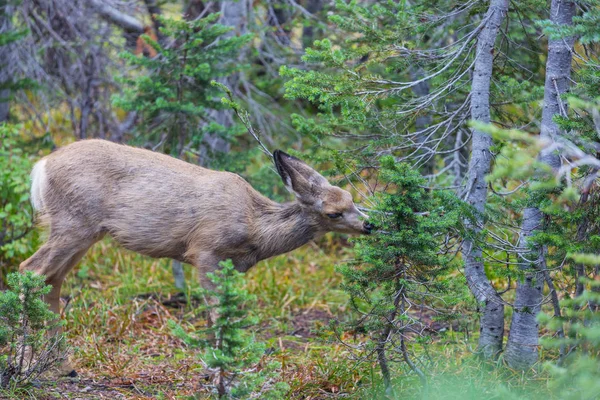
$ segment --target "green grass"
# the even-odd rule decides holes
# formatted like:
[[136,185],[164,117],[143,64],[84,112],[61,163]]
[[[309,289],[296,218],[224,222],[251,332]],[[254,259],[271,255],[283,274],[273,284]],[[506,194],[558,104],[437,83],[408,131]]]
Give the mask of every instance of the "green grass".
[[[197,302],[164,304],[176,293],[169,260],[150,259],[119,248],[108,239],[97,244],[68,277],[63,288],[63,297],[70,298],[64,314],[69,343],[73,346],[72,359],[80,375],[79,381],[57,381],[56,393],[70,393],[69,398],[99,398],[166,399],[184,398],[194,395],[198,398],[208,398],[206,375],[200,357],[171,334],[166,321],[173,319],[188,327],[202,327],[206,322],[197,309]],[[348,298],[340,288],[341,278],[335,271],[335,264],[352,257],[351,249],[339,237],[327,236],[319,242],[260,263],[246,274],[247,289],[258,297],[258,307],[253,311],[261,321],[252,329],[258,340],[265,341],[269,350],[263,361],[276,360],[281,363],[281,378],[291,386],[290,399],[342,397],[365,399],[384,399],[377,365],[371,362],[357,362],[348,348],[332,337],[328,323],[331,318],[343,319],[349,316]],[[425,397],[418,379],[400,363],[394,367],[396,397],[404,399],[501,399],[505,398],[552,399],[552,394],[546,388],[548,377],[543,373],[520,374],[499,366],[491,366],[475,358],[468,350],[475,345],[473,336],[450,329],[425,350],[421,348],[417,353],[430,380]],[[43,383],[43,388],[31,388],[33,396],[24,392],[3,396],[11,398],[53,398],[52,381]],[[198,287],[196,271],[190,266],[184,266],[190,294]],[[347,335],[345,339],[357,346],[366,338]],[[456,312],[468,313],[467,309]]]

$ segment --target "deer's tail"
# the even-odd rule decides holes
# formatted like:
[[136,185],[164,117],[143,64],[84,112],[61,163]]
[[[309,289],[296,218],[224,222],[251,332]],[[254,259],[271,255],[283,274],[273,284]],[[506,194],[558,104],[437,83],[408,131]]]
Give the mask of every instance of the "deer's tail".
[[46,169],[46,159],[42,159],[35,164],[31,173],[31,179],[32,183],[31,190],[31,201],[34,209],[39,212],[43,212],[45,207],[44,200],[44,195],[47,187],[48,181]]

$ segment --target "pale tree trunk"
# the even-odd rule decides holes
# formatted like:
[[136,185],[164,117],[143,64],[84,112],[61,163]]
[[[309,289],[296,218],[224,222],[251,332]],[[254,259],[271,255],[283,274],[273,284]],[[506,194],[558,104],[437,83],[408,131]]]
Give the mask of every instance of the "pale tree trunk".
[[[531,252],[520,255],[520,266],[525,275],[524,280],[517,281],[516,297],[508,342],[507,343],[505,359],[512,368],[526,369],[532,366],[538,359],[538,340],[539,334],[536,316],[539,311],[543,297],[543,291],[544,277],[539,265],[544,265],[544,253],[531,242],[530,237],[534,232],[543,229],[543,214],[537,207],[531,207],[524,210],[519,248],[532,248]],[[554,115],[564,113],[567,103],[560,99],[560,95],[568,91],[569,85],[574,37],[548,41],[548,56],[546,66],[544,101],[540,134],[541,138],[551,140],[560,134],[560,129],[553,120]],[[576,8],[574,2],[562,0],[552,0],[550,18],[553,23],[563,25],[571,25]],[[560,168],[560,158],[554,152],[541,155],[540,160],[548,165],[554,170]]]
[[[487,358],[494,358],[502,349],[504,329],[504,306],[502,300],[491,284],[485,273],[481,249],[474,240],[465,240],[462,247],[463,256],[465,260],[465,273],[468,285],[475,298],[482,304],[483,308],[480,320],[480,334],[478,348],[482,355]],[[478,36],[476,60],[474,68],[471,95],[471,116],[473,120],[485,123],[490,123],[490,105],[489,100],[493,61],[493,49],[500,26],[505,17],[508,7],[508,0],[492,0],[485,18],[489,20]],[[473,128],[472,143],[472,152],[469,165],[466,200],[477,210],[477,222],[471,227],[475,233],[481,232],[484,222],[484,211],[487,198],[487,185],[484,177],[490,172],[492,138],[488,134]]]
[[[225,37],[234,36],[240,36],[248,32],[248,21],[251,4],[248,0],[240,0],[238,1],[223,1],[216,4],[220,8],[215,10],[215,5],[211,3],[204,4],[204,2],[198,1],[190,1],[187,5],[184,14],[184,18],[188,20],[194,20],[199,17],[204,16],[209,12],[218,11],[222,14],[218,22],[223,25],[232,27],[234,29],[225,35]],[[208,134],[203,138],[204,144],[199,150],[201,164],[208,158],[210,153],[228,153],[230,150],[230,142],[216,135]],[[209,113],[209,119],[227,128],[232,126],[234,122],[234,116],[231,110],[226,109],[224,110],[214,110]],[[239,80],[238,73],[216,80],[229,88],[235,93]],[[242,51],[239,56],[240,63],[245,62],[245,57],[246,53]]]
[[7,121],[8,119],[9,114],[10,110],[10,91],[7,89],[0,91],[0,123]]
[[[240,0],[238,1],[223,1],[221,4],[221,16],[219,23],[234,29],[225,36],[240,36],[246,34],[248,30],[248,17],[250,4],[248,0]],[[210,151],[218,153],[228,153],[230,150],[230,141],[215,135],[208,135],[204,140],[208,146]],[[221,109],[210,112],[209,118],[226,128],[233,126],[234,122],[234,115],[232,110],[228,109]],[[240,77],[238,72],[229,76],[217,80],[228,87],[235,93]],[[241,51],[238,59],[243,63],[246,53],[246,51]]]
[[[6,63],[11,59],[10,54],[12,47],[10,43],[0,47],[0,87],[4,85],[4,88],[0,90],[0,123],[7,121],[9,117],[10,107],[10,102],[11,90],[5,87],[13,81],[13,75],[9,67]],[[13,28],[11,21],[12,7],[13,6],[5,5],[0,9],[0,34],[4,34],[10,32]]]

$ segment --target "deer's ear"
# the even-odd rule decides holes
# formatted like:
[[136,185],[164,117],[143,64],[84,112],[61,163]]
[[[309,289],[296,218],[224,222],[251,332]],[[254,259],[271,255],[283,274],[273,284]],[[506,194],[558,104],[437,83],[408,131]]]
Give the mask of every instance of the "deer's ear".
[[286,168],[286,164],[284,158],[291,158],[288,154],[280,150],[275,150],[273,154],[274,163],[276,167],[277,171],[281,177],[285,186],[290,190],[292,186],[291,176],[290,175]]
[[298,197],[298,199],[304,202],[311,203],[315,202],[321,189],[329,184],[325,178],[312,168],[300,160],[280,150],[276,150],[273,154],[275,165],[287,189]]

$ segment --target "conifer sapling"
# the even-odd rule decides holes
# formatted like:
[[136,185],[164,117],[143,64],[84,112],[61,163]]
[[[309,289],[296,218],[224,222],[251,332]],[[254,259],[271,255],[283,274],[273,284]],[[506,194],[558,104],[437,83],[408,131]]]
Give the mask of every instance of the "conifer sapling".
[[27,271],[25,274],[15,273],[8,274],[7,281],[9,289],[0,293],[0,350],[0,388],[6,388],[13,385],[23,385],[37,377],[65,359],[65,344],[61,334],[49,335],[60,323],[56,315],[50,309],[42,297],[50,292],[51,286],[45,284],[45,277]]
[[197,348],[203,350],[201,357],[207,368],[215,373],[214,384],[218,397],[275,399],[282,398],[289,388],[284,382],[275,382],[277,362],[262,366],[260,362],[265,350],[264,344],[257,341],[248,330],[257,323],[257,319],[249,315],[248,308],[255,300],[255,296],[250,295],[244,287],[243,274],[235,270],[234,265],[229,260],[220,264],[223,269],[207,275],[213,284],[213,289],[200,289],[201,298],[207,299],[204,310],[217,316],[211,325],[194,332],[186,332],[182,326],[170,320],[170,325],[174,334],[181,339],[192,349]]

